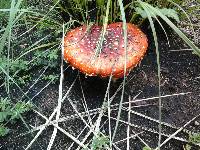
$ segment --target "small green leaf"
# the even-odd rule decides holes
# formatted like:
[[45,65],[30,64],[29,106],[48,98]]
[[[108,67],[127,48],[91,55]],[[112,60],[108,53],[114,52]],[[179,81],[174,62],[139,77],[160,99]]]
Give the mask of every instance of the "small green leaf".
[[159,9],[163,14],[164,15],[166,16],[174,19],[178,22],[180,22],[180,21],[177,11],[173,10],[175,9],[163,8],[162,9],[156,8]]
[[57,59],[58,57],[57,50],[55,50],[51,51],[48,55],[48,57],[51,61],[53,59]]
[[192,147],[188,144],[186,144],[185,148],[184,146],[185,149],[183,150],[191,150]]
[[25,112],[29,111],[32,107],[33,105],[32,104],[28,102],[29,103],[23,102],[17,102],[15,106],[11,111],[11,120],[12,120],[20,118],[20,115]]
[[190,134],[189,137],[189,141],[193,143],[200,144],[200,133],[195,133],[197,134]]
[[145,147],[144,146],[142,150],[152,150],[152,149],[146,146]]
[[[155,7],[155,9],[159,10],[162,14],[166,16],[174,19],[178,22],[180,22],[178,15],[178,13],[173,9],[165,8],[161,8]],[[135,9],[136,13],[141,15],[142,18],[147,18],[147,14],[146,14],[145,10],[140,7],[136,7]],[[151,14],[149,14],[150,16],[154,18],[155,16]]]
[[9,112],[0,112],[0,123],[4,121],[8,118],[9,114]]
[[141,15],[142,18],[147,18],[147,14],[146,13],[142,8],[138,7],[136,7],[135,10],[137,14]]
[[96,0],[96,4],[100,7],[104,6],[105,2],[105,0]]
[[108,147],[109,140],[108,137],[100,136],[98,136],[94,138],[92,142],[91,147],[93,150],[97,150],[104,149],[107,147]]
[[5,136],[7,133],[8,135],[9,129],[0,124],[0,136]]
[[53,81],[54,84],[56,80],[57,81],[59,77],[58,75],[52,75],[54,74],[50,75],[46,75],[42,78],[45,80]]
[[9,98],[1,98],[0,101],[0,111],[3,111],[1,112],[6,111],[10,108],[11,102],[10,104],[10,100],[7,99]]

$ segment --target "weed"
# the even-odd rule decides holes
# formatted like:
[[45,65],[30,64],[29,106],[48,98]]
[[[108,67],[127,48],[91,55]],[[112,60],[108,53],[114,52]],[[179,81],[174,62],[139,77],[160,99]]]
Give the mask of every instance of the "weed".
[[98,134],[98,135],[94,137],[91,144],[90,143],[90,148],[93,150],[98,150],[107,149],[109,146],[108,147],[109,143],[109,138],[105,136]]
[[9,133],[9,130],[5,125],[9,123],[13,123],[17,121],[16,120],[20,118],[22,114],[23,115],[26,112],[30,110],[34,106],[29,102],[25,102],[19,101],[15,104],[13,105],[9,99],[7,98],[1,98],[0,101],[0,136],[4,136]]
[[32,65],[35,66],[49,66],[51,68],[56,68],[58,65],[57,58],[58,60],[58,49],[56,49],[52,50],[43,52],[41,50],[37,50],[32,54],[34,55],[33,58],[35,61],[32,62]]
[[50,83],[56,83],[54,82],[58,81],[59,77],[60,76],[56,75],[50,74],[52,75],[46,75],[41,79],[47,80],[52,82]]
[[[191,143],[196,144],[200,144],[200,133],[192,133],[194,134],[190,133],[189,136],[189,140],[187,140]],[[184,149],[185,150],[191,150],[192,148],[193,147],[189,144],[187,144],[183,147]]]
[[[60,42],[54,42],[59,40],[58,37],[60,33],[59,28],[59,22],[55,21],[53,17],[48,16],[48,18],[39,23],[37,27],[38,32],[34,32],[32,35],[25,38],[19,38],[16,31],[22,31],[40,20],[43,15],[42,13],[32,11],[30,8],[25,8],[28,6],[25,0],[21,0],[17,1],[0,1],[0,14],[5,21],[1,24],[2,29],[0,33],[1,37],[0,51],[1,55],[0,60],[0,65],[2,68],[0,71],[0,80],[5,82],[0,86],[4,85],[9,94],[9,89],[13,82],[10,82],[9,78],[12,77],[18,85],[24,85],[28,82],[32,80],[32,79],[35,74],[25,74],[32,69],[38,68],[39,67],[43,67],[44,65],[49,66],[50,69],[55,69],[58,65],[57,58],[58,60],[58,49],[51,49],[51,47],[56,45]],[[40,38],[47,34],[47,30],[50,31],[52,26],[53,28],[51,34],[57,37],[50,36],[40,39]],[[6,71],[6,75],[2,70],[2,69]],[[52,16],[57,14],[55,12]],[[50,41],[54,40],[53,43]]]
[[93,140],[91,145],[92,149],[96,150],[105,149],[107,147],[108,147],[109,140],[108,137],[99,136],[99,137],[94,138],[94,140]]
[[9,133],[9,129],[6,127],[0,124],[0,137],[3,136],[4,136]]
[[154,150],[146,146],[145,147],[144,146],[142,150]]
[[[28,61],[21,59],[14,61],[10,60],[9,64],[11,65],[8,66],[7,58],[4,56],[3,55],[0,59],[0,63],[2,68],[6,70],[6,68],[7,68],[9,67],[11,74],[14,73],[19,70],[23,71],[27,71],[28,69]],[[1,71],[0,74],[1,75],[0,79],[3,79],[2,76],[3,78],[3,75]]]
[[189,137],[189,141],[192,143],[200,144],[200,133],[195,133],[197,134],[190,134]]

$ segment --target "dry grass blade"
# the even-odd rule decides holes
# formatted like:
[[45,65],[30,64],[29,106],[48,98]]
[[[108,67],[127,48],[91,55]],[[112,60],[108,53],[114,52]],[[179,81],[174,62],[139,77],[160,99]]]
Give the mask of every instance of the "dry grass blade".
[[47,83],[44,87],[40,89],[41,90],[37,92],[30,100],[30,101],[34,101],[32,100],[34,99],[45,89],[53,82],[53,79]]
[[[160,147],[167,143],[167,142],[173,138],[181,131],[193,121],[200,116],[200,114],[197,115],[190,120],[183,126],[180,128],[166,139],[163,143],[161,143]],[[154,150],[158,150],[159,148],[158,147]]]
[[119,142],[123,142],[127,140],[128,140],[129,137],[129,140],[132,138],[138,137],[136,136],[139,135],[143,133],[144,132],[140,132],[138,133],[133,135],[121,140],[114,142],[113,145],[116,144],[121,143]]
[[[127,108],[123,107],[122,109],[131,113],[132,114],[139,116],[146,119],[154,122],[159,123],[159,122],[160,121],[155,119],[140,113],[132,110],[129,111]],[[177,129],[177,127],[175,127],[165,122],[161,122],[161,125],[163,125],[167,127],[174,128],[172,129]]]
[[[64,58],[63,60],[64,54],[64,41],[65,31],[64,33],[65,29],[65,25],[63,23],[63,35],[62,39],[61,54],[61,64],[60,69],[61,69],[60,73],[60,77],[59,92],[58,103],[56,117],[56,121],[58,121],[60,116],[60,113],[63,100],[62,102],[63,93],[62,95],[63,87],[63,81],[64,77],[63,70],[63,64]],[[57,126],[55,127],[54,128],[53,133],[51,137],[50,141],[48,145],[47,150],[50,150],[56,137],[57,131],[58,123],[54,124]]]
[[[86,125],[78,135],[76,138],[77,139],[81,136],[86,129],[87,128]],[[68,150],[71,150],[73,147],[75,142],[72,142],[70,146],[69,145]],[[82,143],[84,143],[83,141]]]
[[88,128],[96,135],[97,135],[95,131],[94,132],[94,128],[90,126],[81,114],[82,113],[79,113],[75,105],[74,105],[72,100],[68,97],[67,98],[67,99],[76,113],[81,119]]
[[[101,120],[105,110],[108,109],[105,107],[111,105],[109,104],[108,103],[107,98],[109,94],[110,87],[112,76],[112,74],[109,79],[109,80],[106,91],[104,98],[104,100],[101,108],[100,109],[99,115],[95,123],[95,132],[97,136],[99,132],[100,134],[100,128]],[[110,144],[112,144],[111,138],[110,140]],[[111,135],[111,130],[109,132]],[[110,117],[110,114],[109,115]]]
[[[91,129],[85,136],[83,140],[82,139],[82,143],[85,143],[86,141],[89,137],[92,132],[91,133]],[[101,123],[100,129],[103,128],[107,121],[106,119],[102,124]],[[93,140],[92,138],[90,141],[89,139],[89,142],[84,145],[88,146],[91,142],[92,144],[92,140]],[[80,150],[80,145],[79,147],[75,150]],[[93,116],[93,117],[94,118],[96,115]],[[103,133],[102,135],[104,136]],[[91,149],[93,148],[92,146]]]
[[87,112],[88,119],[90,126],[93,126],[91,117],[90,116],[89,111],[87,105],[86,99],[85,96],[82,85],[80,77],[80,76],[79,74],[79,79],[81,90],[81,91],[83,98],[83,103],[82,101],[86,114]]
[[[89,113],[90,116],[95,115],[100,112],[102,108],[97,108],[95,109],[89,110],[89,112],[82,112],[80,114],[83,116],[87,116],[88,114]],[[58,122],[62,122],[72,119],[74,119],[80,117],[76,114],[72,115],[60,118],[58,121]],[[149,97],[151,98],[139,99],[138,99],[130,101],[132,103],[144,101],[154,100],[155,99],[159,99],[159,97]],[[132,110],[131,111],[132,113],[137,115],[143,117],[152,121],[159,122],[159,121],[144,115],[139,113]],[[165,95],[160,97],[164,98],[176,96],[191,94],[191,92],[186,92],[188,93],[180,93],[169,95]],[[164,125],[174,128],[174,127],[169,125],[169,124],[162,122],[162,125]],[[116,108],[114,107],[119,106],[119,104],[114,104],[110,106],[112,107],[110,108]],[[124,103],[122,104],[125,105],[126,105],[130,102],[126,102]],[[125,107],[124,110],[127,110]]]
[[[148,132],[154,133],[159,135],[160,133],[156,131],[149,128],[144,127],[134,124],[130,123],[129,126],[141,129]],[[188,140],[180,137],[173,136],[172,139],[178,140],[179,141],[188,143]],[[128,122],[125,121],[120,119],[119,122],[124,124],[128,125]],[[171,135],[166,134],[162,133],[161,134],[161,135],[169,138]],[[112,117],[110,118],[116,121],[118,119],[114,117]]]
[[[26,150],[28,150],[37,139],[43,131],[48,125],[53,118],[56,113],[57,109],[54,109],[53,113],[51,114],[49,118],[46,118],[46,123],[41,127],[36,135],[31,141],[25,149]],[[38,111],[37,113],[40,115],[40,114]]]
[[[68,137],[78,144],[79,145],[85,149],[88,147],[86,146],[79,141],[79,140],[69,133],[57,125],[58,122],[57,121],[54,123],[52,123],[52,121],[50,119],[48,120],[49,119],[40,113],[36,111],[38,114],[39,115],[43,118],[48,122],[48,125],[50,123],[59,130],[63,133]],[[55,111],[54,116],[57,110],[56,108]],[[42,126],[40,130],[44,128]]]
[[[85,142],[88,138],[92,132],[92,130],[88,130],[90,131],[88,132],[87,133],[83,139],[82,139],[81,143],[85,143]],[[86,125],[77,137],[78,139],[80,137],[87,128],[87,127]],[[68,147],[68,150],[71,150],[73,148],[74,142]],[[95,115],[91,118],[91,122],[93,118],[94,119],[96,115]],[[77,150],[81,147],[79,147],[75,150]],[[89,115],[89,114],[88,113],[88,115]]]
[[[44,67],[44,69],[42,73],[41,73],[37,79],[35,79],[34,83],[31,85],[25,93],[27,95],[32,88],[37,84],[44,74],[48,68],[48,66]],[[23,95],[22,95],[21,99],[25,96]]]
[[128,119],[127,132],[127,150],[129,150],[130,146],[130,140],[129,142],[130,136],[130,126],[129,126],[131,118],[131,112],[130,114],[131,108],[131,103],[130,102],[131,98],[129,95],[129,101],[128,114]]
[[111,106],[110,95],[108,92],[107,101],[108,107],[107,105],[108,109],[108,119],[109,133],[109,139],[110,149],[112,146],[112,137],[111,124],[111,118],[110,120],[111,112]]
[[151,149],[149,145],[138,135],[140,134],[136,134],[132,129],[132,131],[136,136],[144,145],[150,149]]

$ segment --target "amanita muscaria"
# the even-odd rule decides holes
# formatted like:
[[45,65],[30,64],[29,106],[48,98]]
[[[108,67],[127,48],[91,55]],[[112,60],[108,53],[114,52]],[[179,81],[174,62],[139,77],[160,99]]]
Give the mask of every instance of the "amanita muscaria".
[[126,75],[134,67],[138,64],[143,57],[146,52],[148,46],[147,37],[137,26],[127,22],[127,47],[126,52],[127,56],[125,62],[125,51],[123,29],[123,25],[121,21],[117,23],[113,23],[108,25],[105,33],[104,40],[102,44],[101,50],[98,56],[96,56],[97,43],[99,40],[103,27],[101,26],[93,25],[89,28],[85,25],[74,29],[70,31],[65,35],[64,42],[64,58],[71,66],[80,70],[81,72],[91,76],[107,77],[111,75],[115,78],[120,78],[124,76],[124,65],[126,61]]

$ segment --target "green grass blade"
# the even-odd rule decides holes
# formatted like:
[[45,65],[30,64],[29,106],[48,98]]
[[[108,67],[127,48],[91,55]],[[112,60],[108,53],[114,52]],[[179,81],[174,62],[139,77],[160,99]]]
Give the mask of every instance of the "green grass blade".
[[103,26],[103,29],[100,35],[100,38],[97,44],[97,47],[95,51],[95,55],[94,58],[96,58],[101,52],[102,47],[104,39],[104,35],[105,36],[108,23],[109,13],[110,8],[111,0],[108,0],[106,10],[106,15]]
[[164,15],[159,10],[148,4],[143,2],[143,3],[149,10],[153,12],[158,16],[160,17],[173,29],[179,36],[181,38],[186,42],[187,45],[188,43],[188,47],[189,46],[193,49],[195,54],[197,54],[200,58],[200,50],[187,36],[173,23]]
[[139,0],[138,1],[141,6],[142,6],[146,13],[149,20],[150,24],[153,34],[156,50],[157,61],[157,65],[158,73],[157,71],[158,79],[158,84],[159,88],[158,86],[159,102],[159,136],[158,145],[158,149],[160,149],[161,139],[161,118],[162,120],[161,116],[162,112],[161,111],[161,87],[160,89],[161,83],[160,68],[160,56],[158,48],[158,43],[157,36],[155,28],[153,21],[153,19],[151,17],[150,13],[154,14],[154,12],[150,11],[148,7],[145,4],[147,3],[142,2]]
[[123,25],[124,41],[125,49],[124,59],[125,57],[124,64],[124,77],[123,82],[122,93],[119,106],[119,110],[117,115],[117,119],[115,127],[112,138],[112,143],[114,139],[117,131],[118,126],[121,113],[122,108],[122,104],[124,97],[125,86],[126,78],[126,69],[127,53],[127,29],[126,20],[125,13],[122,0],[118,0],[118,1],[120,8],[121,13],[122,17]]

